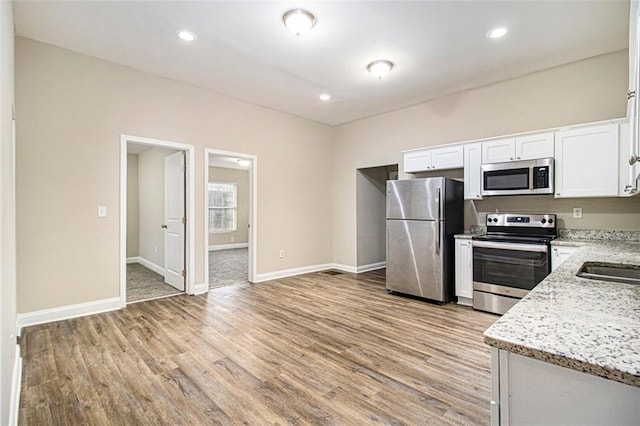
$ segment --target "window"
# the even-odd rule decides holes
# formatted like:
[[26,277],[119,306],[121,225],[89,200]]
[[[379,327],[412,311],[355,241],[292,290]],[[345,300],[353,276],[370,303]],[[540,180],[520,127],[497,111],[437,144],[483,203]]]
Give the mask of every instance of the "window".
[[234,232],[237,228],[237,184],[225,182],[209,182],[209,229],[211,233],[217,233]]

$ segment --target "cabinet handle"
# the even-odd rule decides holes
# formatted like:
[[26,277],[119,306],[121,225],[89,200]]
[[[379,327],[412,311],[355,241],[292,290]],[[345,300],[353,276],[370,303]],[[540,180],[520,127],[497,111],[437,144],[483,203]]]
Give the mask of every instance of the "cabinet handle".
[[560,193],[556,193],[557,197],[558,196],[562,195]]
[[640,156],[635,155],[631,155],[630,159],[629,160],[629,165],[633,165],[637,162],[640,162]]
[[518,156],[517,159],[520,160],[522,158]]
[[510,156],[510,160],[513,160],[515,158],[511,157]]

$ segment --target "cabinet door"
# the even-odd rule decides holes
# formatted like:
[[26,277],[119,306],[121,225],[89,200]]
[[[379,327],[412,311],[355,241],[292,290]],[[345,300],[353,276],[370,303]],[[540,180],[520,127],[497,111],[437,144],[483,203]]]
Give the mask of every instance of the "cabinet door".
[[464,198],[467,200],[477,200],[482,199],[481,194],[481,183],[482,143],[473,143],[464,145]]
[[618,196],[618,124],[608,124],[557,132],[555,136],[555,169],[556,177],[555,194],[556,198],[588,197],[597,197]]
[[618,196],[623,197],[638,195],[638,182],[636,179],[640,173],[640,163],[630,164],[629,160],[634,153],[632,133],[633,133],[633,122],[621,124],[619,128],[619,187]]
[[431,150],[422,150],[420,151],[410,152],[404,154],[404,172],[415,172],[424,171],[430,169],[432,160]]
[[[473,295],[473,284],[472,261],[472,241],[465,239],[455,239],[455,285],[456,295],[460,298],[472,299]],[[459,300],[459,303],[465,304],[464,301]],[[467,299],[467,305],[469,302]]]
[[431,150],[432,169],[442,169],[459,168],[463,167],[463,145],[457,145],[449,147],[437,148]]
[[515,137],[515,144],[516,160],[524,160],[554,157],[554,136],[553,132],[546,132],[537,134]]
[[482,143],[482,164],[515,161],[515,138],[511,137],[512,138],[505,138],[488,141]]
[[554,270],[574,253],[579,250],[577,247],[569,247],[563,246],[565,247],[552,247],[552,254],[551,258],[552,264],[552,271]]

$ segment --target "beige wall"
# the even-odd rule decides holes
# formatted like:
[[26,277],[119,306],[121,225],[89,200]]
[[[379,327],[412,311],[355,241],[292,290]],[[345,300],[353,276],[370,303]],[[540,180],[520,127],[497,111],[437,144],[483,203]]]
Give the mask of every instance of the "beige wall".
[[138,154],[127,154],[127,232],[126,257],[137,257],[139,254],[139,217],[138,178]]
[[214,167],[209,167],[209,181],[222,182],[235,182],[237,185],[237,229],[235,232],[219,233],[209,233],[209,246],[232,244],[248,243],[249,206],[250,202],[249,181],[249,171],[245,170],[228,168]]
[[12,2],[4,1],[0,3],[0,266],[0,326],[1,330],[0,341],[0,424],[9,424],[9,415],[11,388],[15,356],[16,340],[16,255],[15,251],[16,235],[14,160],[14,149],[12,123],[14,100],[14,34]]
[[139,247],[139,256],[164,269],[164,243],[165,231],[161,226],[164,222],[165,197],[164,182],[164,158],[178,151],[155,147],[146,150],[138,155],[138,181],[139,237],[138,243]]
[[[18,312],[24,313],[119,296],[119,137],[123,134],[155,138],[195,145],[196,241],[196,283],[204,283],[204,148],[210,148],[258,155],[258,232],[257,272],[261,273],[332,262],[331,211],[332,207],[331,174],[332,144],[330,128],[307,120],[237,101],[200,88],[154,76],[73,52],[23,38],[16,38],[16,100],[18,115],[18,212],[20,219],[18,226]],[[96,205],[108,205],[109,217],[101,220],[96,217]],[[278,259],[279,249],[287,250],[285,259]],[[47,220],[42,220],[42,205],[47,207]]]
[[[626,115],[627,50],[601,56],[448,96],[408,108],[347,124],[334,128],[333,187],[334,202],[333,219],[334,261],[340,264],[356,265],[356,169],[401,162],[401,150],[423,147],[560,126],[622,117]],[[563,223],[582,227],[627,228],[638,219],[638,201],[609,199],[570,202],[548,199],[538,208],[564,212],[570,205],[583,206],[586,218],[576,224],[563,214]],[[507,198],[502,200],[494,199],[475,203],[475,209],[480,213],[497,208],[523,210],[538,207],[534,199]],[[473,205],[467,202],[466,227],[476,222]],[[598,208],[602,202],[607,208]]]

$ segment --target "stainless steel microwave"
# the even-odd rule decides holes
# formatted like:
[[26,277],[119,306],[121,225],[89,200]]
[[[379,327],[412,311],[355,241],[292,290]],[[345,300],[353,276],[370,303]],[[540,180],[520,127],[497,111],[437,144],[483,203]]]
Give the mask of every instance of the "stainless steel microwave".
[[482,196],[511,195],[552,194],[554,190],[554,158],[546,158],[542,159],[517,161],[511,162],[484,164],[480,167],[482,176],[481,183],[482,187],[481,192]]

